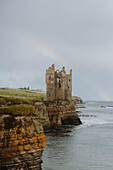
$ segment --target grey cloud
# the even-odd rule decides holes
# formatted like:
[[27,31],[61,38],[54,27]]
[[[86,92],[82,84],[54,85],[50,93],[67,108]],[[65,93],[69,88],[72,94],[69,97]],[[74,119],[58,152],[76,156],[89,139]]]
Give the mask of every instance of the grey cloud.
[[[96,92],[96,88],[100,89],[102,87],[110,97],[106,98],[108,100],[113,98],[111,95],[113,92],[112,88],[113,80],[112,82],[113,66],[112,68],[113,58],[112,56],[113,52],[113,2],[112,0],[68,0],[20,0],[15,0],[7,1],[1,0],[0,3],[0,69],[1,72],[0,77],[1,86],[4,86],[3,80],[6,81],[5,85],[10,86],[17,86],[18,84],[17,78],[13,74],[18,75],[18,78],[21,84],[29,84],[34,88],[38,88],[37,86],[43,87],[45,90],[45,76],[45,69],[54,62],[58,68],[66,64],[67,71],[71,67],[73,70],[73,94],[82,96],[85,99],[97,99],[103,100],[102,95],[100,95]],[[31,44],[26,45],[26,42],[22,42],[14,35],[19,34],[22,36],[26,36]],[[32,42],[36,42],[38,51],[32,47]],[[30,75],[26,78],[26,71]],[[34,78],[32,80],[32,73]]]

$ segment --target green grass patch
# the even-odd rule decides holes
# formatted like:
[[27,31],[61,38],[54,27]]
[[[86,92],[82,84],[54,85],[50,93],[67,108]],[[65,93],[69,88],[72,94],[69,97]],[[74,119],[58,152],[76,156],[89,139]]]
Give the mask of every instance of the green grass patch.
[[16,97],[14,96],[23,97],[38,98],[43,98],[41,97],[45,98],[46,95],[44,91],[29,90],[23,89],[14,89],[4,88],[0,88],[0,95],[3,96],[9,96]]
[[4,107],[0,107],[0,115],[7,114],[15,116],[23,116],[21,115],[26,116],[31,115],[35,115],[35,106],[31,105],[24,105],[20,104],[22,105],[16,105]]
[[36,101],[37,102],[42,101],[42,99],[37,98],[39,97],[33,98],[28,98],[30,97],[23,98],[19,98],[18,96],[18,98],[13,96],[13,97],[0,96],[0,106],[9,106],[14,105],[27,104],[34,105]]
[[14,89],[4,88],[0,88],[0,107],[3,106],[17,105],[22,104],[28,104],[32,105],[36,102],[41,101],[43,101],[46,95],[45,92],[41,91],[32,90],[20,89]]

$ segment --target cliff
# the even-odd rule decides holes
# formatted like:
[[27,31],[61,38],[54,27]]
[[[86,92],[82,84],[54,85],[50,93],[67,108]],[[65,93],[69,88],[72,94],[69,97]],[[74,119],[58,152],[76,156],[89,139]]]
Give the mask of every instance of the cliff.
[[34,169],[41,170],[42,154],[43,150],[46,144],[46,137],[43,132],[43,127],[45,128],[49,127],[49,121],[47,112],[43,103],[39,101],[37,102],[34,100],[23,99],[19,98],[5,97],[0,97],[0,169],[8,169],[12,170],[12,169],[16,170],[17,169]]
[[50,120],[51,128],[54,129],[61,129],[62,125],[78,125],[82,123],[77,114],[75,108],[75,103],[72,101],[73,102],[60,100],[56,100],[54,101],[47,101],[46,104],[47,109],[49,118]]
[[62,125],[73,124],[77,125],[82,124],[75,110],[75,103],[67,101],[60,100],[50,101],[44,101],[41,97],[37,96],[33,93],[24,94],[25,96],[19,91],[17,91],[12,95],[11,92],[7,93],[6,91],[4,95],[2,91],[0,98],[0,168],[5,169],[14,170],[23,168],[24,169],[34,169],[41,170],[42,154],[44,148],[46,144],[46,137],[44,134],[45,131],[56,129],[61,129]]
[[32,115],[27,116],[21,115],[15,116],[7,114],[0,115],[0,125],[1,123],[0,132],[0,169],[8,169],[10,170],[15,169],[13,170],[20,169],[35,169],[40,170],[41,168],[42,156],[43,148],[45,147],[46,143],[46,137],[43,132],[43,128],[42,126],[36,118],[35,116],[30,116]]
[[58,129],[62,127],[62,125],[69,124],[69,125],[72,124],[78,125],[82,123],[81,122],[77,114],[75,108],[75,104],[73,100],[72,102],[60,100],[48,101],[42,101],[38,99],[27,98],[23,98],[7,97],[1,96],[0,99],[0,115],[8,115],[16,117],[21,115],[22,116],[35,116],[35,117],[43,127],[43,128],[45,132],[52,129]]

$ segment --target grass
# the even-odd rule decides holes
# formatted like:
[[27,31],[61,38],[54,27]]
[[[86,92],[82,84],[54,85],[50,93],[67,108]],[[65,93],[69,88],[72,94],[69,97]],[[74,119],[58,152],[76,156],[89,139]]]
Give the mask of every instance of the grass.
[[7,114],[15,116],[22,115],[26,116],[30,115],[34,115],[35,113],[35,107],[34,105],[36,102],[43,101],[43,100],[45,97],[45,93],[43,92],[38,91],[34,90],[18,89],[1,88],[0,89],[0,115]]
[[18,97],[13,97],[9,96],[11,97],[7,96],[9,97],[5,96],[0,96],[0,107],[5,106],[17,105],[22,104],[27,104],[34,105],[36,101],[37,102],[42,101],[42,99],[37,98],[39,97],[35,98],[32,98],[28,97],[24,98],[20,97],[22,98]]
[[34,98],[38,97],[39,98],[43,97],[43,99],[46,95],[44,91],[29,90],[23,89],[14,89],[4,88],[0,88],[0,96],[11,96],[16,97],[14,96],[18,97],[16,96],[21,97],[29,97]]
[[11,105],[13,106],[1,107],[0,108],[0,115],[7,114],[14,116],[23,116],[34,115],[35,113],[35,106],[31,105]]

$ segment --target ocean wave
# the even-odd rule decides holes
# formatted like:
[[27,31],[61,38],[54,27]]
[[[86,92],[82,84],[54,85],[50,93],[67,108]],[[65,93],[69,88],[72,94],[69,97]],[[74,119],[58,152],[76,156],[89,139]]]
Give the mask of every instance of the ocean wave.
[[106,106],[106,108],[113,109],[113,106]]
[[98,117],[95,115],[87,114],[89,115],[84,114],[80,114],[82,112],[79,112],[79,118],[80,117]]
[[88,101],[84,103],[89,104],[95,104],[95,102],[91,101],[88,102]]
[[113,106],[99,106],[103,108],[113,109]]
[[92,119],[88,120],[82,120],[82,123],[81,127],[87,127],[91,126],[96,125],[108,124],[109,122],[102,119]]

